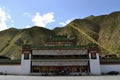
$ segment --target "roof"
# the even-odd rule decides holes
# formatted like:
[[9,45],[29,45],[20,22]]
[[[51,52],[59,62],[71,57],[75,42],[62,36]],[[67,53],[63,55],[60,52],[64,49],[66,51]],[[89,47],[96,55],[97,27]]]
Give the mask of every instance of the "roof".
[[101,58],[100,60],[100,64],[120,64],[120,58],[119,57],[117,58]]
[[65,35],[54,35],[56,36],[52,36],[46,41],[70,41],[69,38]]
[[4,59],[0,59],[0,65],[20,65],[21,64],[21,60],[14,60]]
[[32,49],[87,49],[87,46],[32,46]]
[[0,56],[0,59],[11,59],[9,58],[4,56]]

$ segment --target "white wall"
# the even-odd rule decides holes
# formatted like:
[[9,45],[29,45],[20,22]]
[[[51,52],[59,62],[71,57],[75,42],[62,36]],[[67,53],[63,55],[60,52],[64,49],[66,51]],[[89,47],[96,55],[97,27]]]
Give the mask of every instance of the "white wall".
[[10,74],[20,74],[21,66],[22,65],[0,65],[0,72]]
[[120,64],[105,64],[100,66],[101,68],[101,72],[103,73],[107,73],[111,71],[115,71],[120,72]]

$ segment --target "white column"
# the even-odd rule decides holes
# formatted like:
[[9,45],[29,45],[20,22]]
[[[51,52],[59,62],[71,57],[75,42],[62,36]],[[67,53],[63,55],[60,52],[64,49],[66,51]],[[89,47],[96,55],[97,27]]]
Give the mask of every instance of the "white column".
[[92,59],[91,57],[91,53],[89,53],[89,57],[90,67],[90,74],[99,75],[101,74],[100,63],[99,57],[99,53],[96,53],[96,59]]
[[21,74],[30,74],[31,62],[31,54],[29,54],[29,59],[24,59],[24,54],[22,54],[21,57]]

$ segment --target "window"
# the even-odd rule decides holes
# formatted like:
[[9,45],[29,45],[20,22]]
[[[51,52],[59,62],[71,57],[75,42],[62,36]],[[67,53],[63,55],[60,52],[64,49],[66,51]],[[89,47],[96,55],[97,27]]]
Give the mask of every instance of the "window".
[[24,54],[24,59],[29,59],[29,54]]
[[91,53],[91,59],[96,59],[96,53]]
[[38,73],[40,69],[39,67],[32,67],[32,72],[34,72]]

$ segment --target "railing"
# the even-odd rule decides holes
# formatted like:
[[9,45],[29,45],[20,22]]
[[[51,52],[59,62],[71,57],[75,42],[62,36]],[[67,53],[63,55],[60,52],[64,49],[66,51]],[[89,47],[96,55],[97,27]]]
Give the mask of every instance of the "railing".
[[70,59],[75,60],[88,60],[90,58],[33,58],[30,60],[72,60]]
[[82,56],[77,55],[73,56],[68,56],[70,55],[66,56],[42,56],[36,55],[38,56],[32,56],[32,59],[89,59],[88,55]]

